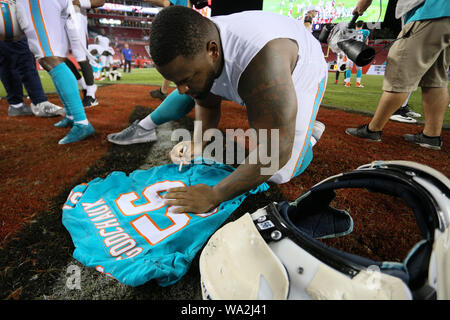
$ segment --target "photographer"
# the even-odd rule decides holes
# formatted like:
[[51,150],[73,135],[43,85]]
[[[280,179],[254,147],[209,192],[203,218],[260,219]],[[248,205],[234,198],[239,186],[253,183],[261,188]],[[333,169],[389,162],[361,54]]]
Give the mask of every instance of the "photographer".
[[[382,130],[391,116],[402,104],[408,96],[409,92],[413,91],[420,85],[422,89],[422,102],[425,120],[423,131],[416,134],[407,134],[403,136],[405,140],[416,143],[423,147],[440,150],[442,143],[441,132],[449,95],[448,95],[446,70],[448,69],[450,61],[450,0],[399,0],[396,9],[396,19],[401,17],[404,25],[388,54],[385,75],[382,88],[383,92],[374,115],[370,122],[357,128],[347,128],[345,133],[361,138],[374,141],[381,141]],[[372,0],[359,0],[353,12],[361,15],[371,4]]]

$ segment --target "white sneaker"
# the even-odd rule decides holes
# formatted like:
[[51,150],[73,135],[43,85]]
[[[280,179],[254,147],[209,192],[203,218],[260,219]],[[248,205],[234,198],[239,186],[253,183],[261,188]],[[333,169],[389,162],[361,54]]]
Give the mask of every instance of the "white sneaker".
[[411,117],[403,115],[397,114],[393,114],[395,115],[390,116],[390,120],[397,121],[397,122],[410,123],[417,123],[417,120]]
[[62,108],[48,101],[44,101],[35,105],[32,102],[30,106],[34,115],[38,117],[48,117],[65,116],[65,113],[64,108]]
[[321,122],[316,120],[313,126],[312,133],[312,137],[315,138],[316,141],[319,141],[322,135],[325,130],[325,124]]
[[422,116],[420,113],[418,113],[411,109],[409,105],[408,104],[405,106],[401,108],[404,108],[405,112],[408,117],[418,118]]
[[406,123],[417,123],[417,120],[408,115],[409,108],[401,107],[392,115],[390,116],[390,120]]

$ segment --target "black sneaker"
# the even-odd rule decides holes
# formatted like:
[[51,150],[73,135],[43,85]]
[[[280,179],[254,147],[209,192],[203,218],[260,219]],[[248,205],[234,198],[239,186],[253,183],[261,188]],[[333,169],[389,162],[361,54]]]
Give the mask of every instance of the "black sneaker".
[[167,94],[162,93],[161,89],[156,89],[158,90],[154,90],[150,91],[150,95],[154,98],[158,98],[162,100],[164,100],[167,96]]
[[368,124],[366,124],[355,128],[347,128],[345,131],[347,134],[361,138],[374,141],[379,142],[381,141],[381,137],[382,131],[370,131],[368,128]]
[[98,105],[98,100],[96,98],[87,95],[83,100],[83,104],[84,108],[89,108]]
[[422,133],[414,134],[407,134],[403,135],[404,139],[407,141],[416,143],[423,147],[436,150],[440,150],[442,145],[442,139],[440,136],[436,137],[431,137],[425,136],[422,131]]

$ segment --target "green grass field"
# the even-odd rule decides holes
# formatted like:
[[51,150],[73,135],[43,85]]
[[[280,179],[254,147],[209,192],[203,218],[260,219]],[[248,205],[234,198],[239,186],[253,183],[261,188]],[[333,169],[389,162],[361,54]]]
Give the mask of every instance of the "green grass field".
[[[373,113],[376,109],[380,97],[382,92],[381,88],[382,86],[383,76],[373,75],[363,75],[362,80],[364,88],[358,88],[354,87],[356,74],[352,74],[351,83],[353,87],[347,88],[343,86],[343,74],[340,75],[339,84],[335,85],[335,73],[329,73],[327,88],[322,103],[325,105],[353,111]],[[162,81],[161,75],[153,68],[148,68],[144,69],[133,69],[131,73],[125,73],[119,82],[97,81],[96,83],[100,85],[113,83],[155,85],[160,85]],[[421,103],[421,90],[419,87],[411,96],[409,102],[415,111],[423,115],[423,111]],[[45,92],[56,92],[52,82],[47,72],[43,71],[39,72]],[[450,126],[450,107],[445,115],[444,123]],[[3,86],[0,86],[0,96],[5,98],[6,94]],[[422,116],[418,121],[424,121]]]
[[[264,0],[263,5],[263,11],[269,11],[288,16],[289,11],[292,10],[292,17],[296,19],[304,14],[304,9],[309,6],[314,5],[320,6],[322,9],[325,8],[325,3],[332,1],[312,0],[296,0],[290,1],[284,0]],[[374,4],[367,9],[361,19],[366,22],[373,22],[382,21],[387,9],[388,1],[382,1],[381,6],[381,13],[379,4]],[[345,7],[349,16],[340,18],[333,20],[333,23],[346,22],[350,22],[352,16],[352,12],[358,1],[356,0],[347,0],[345,3]],[[335,7],[341,7],[341,4],[345,2],[338,1]]]

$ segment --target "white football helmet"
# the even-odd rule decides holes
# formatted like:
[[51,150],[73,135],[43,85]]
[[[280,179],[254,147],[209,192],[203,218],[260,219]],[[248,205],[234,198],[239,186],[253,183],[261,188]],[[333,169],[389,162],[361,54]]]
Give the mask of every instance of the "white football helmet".
[[0,0],[0,8],[1,6],[0,15],[0,41],[18,41],[24,37],[24,33],[21,26],[20,21],[21,20],[17,9],[15,0]]
[[[448,227],[450,222],[450,180],[440,172],[425,165],[407,161],[378,161],[362,166],[352,171],[327,178],[306,191],[294,202],[272,203],[251,214],[247,213],[238,219],[225,225],[212,236],[202,251],[200,258],[201,288],[204,299],[236,300],[271,299],[334,299],[364,300],[379,299],[383,300],[400,299],[450,299],[450,232]],[[335,190],[344,188],[364,188],[371,192],[383,193],[402,198],[413,212],[423,239],[413,246],[403,262],[376,261],[332,248],[317,240],[322,237],[345,234],[352,231],[352,220],[346,211],[333,208],[329,205],[336,195]]]

